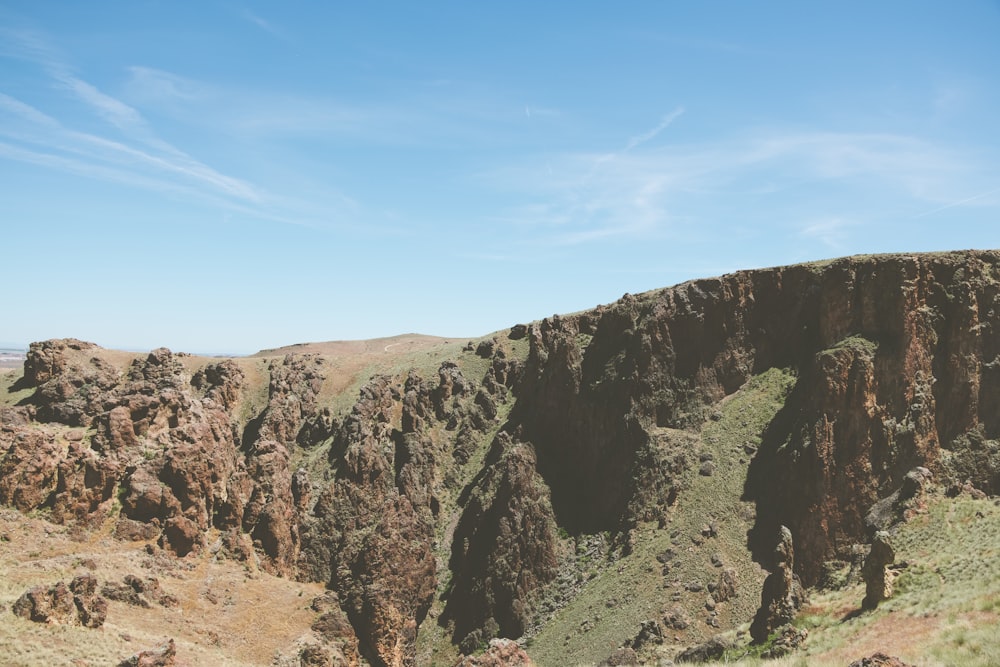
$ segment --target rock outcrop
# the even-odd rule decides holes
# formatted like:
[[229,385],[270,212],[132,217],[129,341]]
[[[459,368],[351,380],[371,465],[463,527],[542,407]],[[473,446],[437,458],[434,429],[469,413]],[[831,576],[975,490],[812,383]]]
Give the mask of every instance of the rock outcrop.
[[899,658],[894,656],[890,656],[882,652],[878,652],[850,663],[849,667],[915,667],[905,662]]
[[30,589],[20,596],[12,606],[12,612],[17,616],[39,623],[80,625],[90,628],[100,628],[107,618],[107,601],[96,593],[97,580],[91,575],[81,575],[74,578],[68,586],[62,582],[49,587],[37,586]]
[[454,620],[454,640],[468,653],[495,634],[505,637],[520,637],[526,629],[532,594],[556,576],[556,527],[546,487],[537,471],[534,452],[530,446],[514,443],[506,433],[501,433],[492,446],[483,478],[473,491],[455,533],[451,564],[454,580],[445,617]]
[[514,641],[507,639],[492,639],[485,653],[475,656],[465,656],[458,662],[453,667],[534,667],[534,663],[523,649]]
[[176,659],[176,648],[174,640],[171,638],[165,643],[155,648],[143,650],[127,659],[120,662],[118,667],[172,667],[177,664]]
[[893,592],[893,580],[887,568],[895,561],[895,552],[891,544],[890,534],[884,531],[880,531],[875,534],[868,554],[865,559],[862,571],[866,587],[866,594],[862,602],[862,609],[869,610],[875,609],[879,603],[891,597]]
[[[769,369],[780,369],[796,383],[758,442],[745,444],[743,500],[756,504],[748,545],[755,559],[770,570],[753,639],[760,641],[795,613],[797,576],[806,586],[817,582],[830,558],[850,559],[853,547],[920,508],[922,489],[931,483],[983,494],[1000,490],[1000,252],[864,257],[738,273],[638,295],[584,313],[548,318],[470,346],[463,363],[445,362],[434,372],[396,372],[366,379],[351,409],[328,400],[330,367],[320,356],[296,355],[256,362],[193,360],[161,348],[123,364],[90,343],[69,339],[32,344],[18,389],[34,389],[29,397],[0,410],[0,502],[24,512],[43,509],[53,521],[89,529],[112,519],[119,539],[155,542],[179,558],[206,550],[276,574],[322,581],[335,593],[338,610],[319,626],[339,638],[337,651],[379,665],[414,665],[417,634],[435,603],[443,613],[435,619],[466,653],[526,632],[535,599],[558,577],[560,536],[606,533],[616,554],[627,554],[640,523],[667,526],[693,479],[714,482],[726,473],[726,460],[700,457],[691,445],[720,402]],[[737,588],[736,570],[711,571],[713,604],[732,599]],[[58,618],[67,591],[47,601]],[[318,648],[315,659],[336,654],[331,645]],[[673,629],[691,619],[679,609]]]
[[761,604],[750,627],[750,634],[755,643],[764,643],[775,629],[791,622],[804,600],[804,592],[794,572],[794,549],[792,535],[788,528],[781,526],[778,532],[777,541],[769,567],[771,572],[765,580],[761,596]]

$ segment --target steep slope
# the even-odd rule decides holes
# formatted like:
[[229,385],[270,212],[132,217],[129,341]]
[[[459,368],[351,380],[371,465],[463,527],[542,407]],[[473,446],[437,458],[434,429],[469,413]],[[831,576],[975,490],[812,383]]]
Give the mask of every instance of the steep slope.
[[997,333],[1000,252],[862,257],[732,274],[638,295],[576,315],[556,316],[466,345],[421,338],[384,365],[375,346],[349,368],[329,354],[296,354],[219,361],[172,354],[122,355],[73,339],[32,344],[22,377],[7,386],[0,414],[0,502],[85,533],[154,544],[185,560],[227,559],[253,571],[322,583],[331,591],[322,643],[301,655],[380,665],[447,664],[485,647],[496,636],[522,638],[541,664],[600,661],[614,652],[650,660],[747,624],[754,615],[783,525],[794,544],[794,573],[807,587],[825,582],[831,561],[853,561],[882,520],[872,520],[871,507],[901,488],[910,469],[927,467],[941,488],[970,488],[994,495],[1000,485],[1000,344]]

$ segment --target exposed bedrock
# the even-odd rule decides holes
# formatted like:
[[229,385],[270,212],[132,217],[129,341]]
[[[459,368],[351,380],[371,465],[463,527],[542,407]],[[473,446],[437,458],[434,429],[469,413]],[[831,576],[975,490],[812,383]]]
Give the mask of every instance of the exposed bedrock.
[[[786,526],[795,544],[794,571],[806,586],[816,582],[824,561],[872,538],[871,507],[903,487],[908,471],[925,466],[938,484],[970,485],[988,493],[1000,493],[1000,252],[974,252],[866,257],[737,273],[638,295],[577,315],[557,316],[511,330],[510,340],[484,340],[463,364],[445,362],[432,377],[410,374],[376,376],[362,387],[352,409],[334,418],[325,396],[323,359],[302,354],[260,363],[260,379],[248,379],[235,361],[211,362],[190,373],[191,362],[162,348],[119,368],[94,345],[70,339],[32,344],[18,389],[35,389],[21,404],[0,410],[0,501],[24,511],[47,507],[55,521],[95,525],[113,516],[122,539],[155,539],[179,556],[204,549],[208,534],[218,535],[221,553],[256,562],[273,573],[322,581],[333,589],[365,659],[375,665],[409,665],[415,662],[415,638],[443,581],[451,581],[441,622],[453,624],[453,641],[474,649],[498,635],[513,638],[524,632],[534,596],[556,576],[559,531],[626,535],[639,521],[669,522],[697,453],[685,451],[721,400],[770,367],[788,369],[797,381],[750,460],[743,498],[756,502],[756,523],[748,542],[757,560],[770,568],[780,526]],[[526,339],[529,350],[523,362],[510,351]]]
[[1000,481],[1000,458],[996,441],[1000,419],[1000,339],[997,335],[997,252],[964,253],[879,256],[737,273],[636,296],[579,315],[547,319],[529,328],[531,350],[509,427],[536,448],[539,471],[551,488],[552,504],[560,524],[574,530],[616,529],[670,501],[669,487],[652,495],[648,484],[636,484],[652,452],[653,428],[698,426],[710,405],[739,388],[748,378],[772,367],[792,368],[799,379],[786,404],[768,428],[746,484],[746,498],[758,502],[758,522],[749,542],[759,560],[767,560],[778,526],[787,525],[796,539],[796,570],[808,585],[815,581],[823,560],[865,538],[864,517],[871,505],[900,486],[906,473],[917,465],[971,478],[973,485],[995,493]]

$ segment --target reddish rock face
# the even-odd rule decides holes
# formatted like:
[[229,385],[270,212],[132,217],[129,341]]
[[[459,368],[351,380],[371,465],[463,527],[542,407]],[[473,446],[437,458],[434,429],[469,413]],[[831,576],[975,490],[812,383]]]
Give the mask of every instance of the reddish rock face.
[[0,502],[14,507],[25,512],[45,504],[57,488],[58,467],[67,445],[58,441],[54,433],[41,430],[23,430],[5,427],[0,433],[0,446],[6,451],[6,455],[0,462]]
[[[766,431],[764,442],[751,464],[745,497],[758,503],[758,523],[750,542],[759,560],[767,561],[777,526],[788,525],[796,542],[796,570],[808,585],[817,579],[821,562],[865,538],[864,516],[873,503],[899,487],[907,471],[922,465],[950,479],[960,475],[986,491],[1000,491],[1000,459],[976,444],[1000,436],[1000,349],[997,269],[1000,257],[995,251],[940,254],[841,259],[825,265],[804,265],[738,273],[635,296],[581,315],[552,318],[530,327],[531,350],[512,419],[524,439],[533,444],[560,524],[589,531],[618,528],[670,501],[672,484],[666,479],[661,494],[650,494],[651,484],[641,481],[652,426],[682,427],[702,423],[711,404],[740,387],[747,379],[772,367],[793,369],[799,379],[784,408]],[[955,453],[942,468],[942,447]]]
[[[456,530],[451,565],[454,575],[454,584],[446,613],[448,618],[454,620],[454,641],[467,652],[496,633],[504,637],[520,637],[526,629],[532,593],[553,579],[556,573],[556,525],[548,498],[548,491],[537,471],[534,452],[530,446],[513,443],[503,432],[495,441],[488,459],[495,461],[486,468],[487,473],[472,494]],[[493,630],[488,636],[482,636],[491,626]]]
[[[758,507],[748,546],[770,568],[778,526],[787,526],[795,544],[794,572],[808,585],[816,581],[822,562],[871,536],[865,517],[874,503],[902,486],[908,471],[925,466],[938,482],[1000,493],[1000,254],[995,251],[935,255],[896,255],[742,272],[634,296],[591,311],[517,327],[510,337],[529,341],[527,361],[508,358],[499,338],[472,347],[486,375],[470,379],[455,362],[442,364],[435,379],[411,375],[377,377],[362,388],[353,410],[339,421],[319,401],[324,380],[321,359],[300,355],[270,362],[266,406],[254,405],[239,365],[230,360],[208,365],[189,377],[179,358],[163,348],[138,359],[123,371],[100,359],[96,346],[71,339],[32,344],[22,382],[36,391],[22,406],[0,410],[0,502],[26,511],[46,506],[55,521],[94,525],[122,506],[116,533],[124,539],[155,540],[178,556],[202,549],[209,531],[220,530],[221,554],[252,561],[273,573],[324,581],[333,591],[353,633],[342,650],[376,665],[413,665],[416,635],[432,602],[440,577],[432,545],[457,515],[449,565],[453,576],[444,619],[453,624],[455,642],[478,646],[498,634],[513,637],[524,631],[534,595],[555,576],[556,530],[625,534],[640,521],[663,520],[684,488],[679,481],[693,461],[657,440],[662,429],[699,428],[718,402],[770,367],[789,369],[798,379],[750,462],[744,496]],[[328,457],[298,455],[322,443],[330,446]],[[457,497],[456,516],[442,516],[442,502]],[[332,647],[319,647],[314,658],[336,654]]]
[[[418,624],[424,619],[436,586],[436,564],[432,553],[433,521],[429,496],[419,483],[420,470],[411,475],[406,472],[407,460],[427,455],[417,434],[411,431],[406,434],[392,426],[405,390],[383,376],[363,388],[361,398],[336,435],[331,455],[339,464],[337,477],[320,496],[307,529],[307,565],[318,579],[328,579],[332,588],[337,591],[369,661],[381,665],[412,665]],[[422,404],[414,389],[413,405]]]

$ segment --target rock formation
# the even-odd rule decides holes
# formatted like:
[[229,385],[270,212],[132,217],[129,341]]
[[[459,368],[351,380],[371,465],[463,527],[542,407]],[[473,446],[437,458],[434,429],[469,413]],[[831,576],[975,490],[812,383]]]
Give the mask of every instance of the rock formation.
[[[320,626],[374,665],[414,665],[418,632],[436,603],[442,612],[435,620],[466,653],[526,633],[538,596],[556,581],[565,536],[605,533],[619,555],[629,552],[640,524],[668,526],[693,477],[715,483],[727,463],[692,450],[696,435],[721,402],[764,371],[783,368],[795,384],[758,442],[746,443],[744,499],[756,505],[748,546],[756,560],[770,569],[754,634],[757,642],[792,617],[797,603],[795,576],[811,586],[831,558],[850,559],[851,548],[919,506],[920,489],[930,482],[994,494],[1000,489],[1000,252],[866,257],[737,273],[637,295],[583,313],[547,318],[471,346],[462,363],[447,360],[432,371],[398,371],[359,378],[353,405],[329,399],[331,366],[315,355],[290,355],[252,364],[228,360],[193,360],[161,348],[117,366],[93,344],[69,339],[32,344],[17,390],[32,389],[27,399],[0,409],[0,503],[88,531],[112,519],[118,539],[155,542],[177,557],[211,552],[281,576],[324,582],[335,594],[339,610]],[[711,575],[713,603],[731,600],[739,582],[727,570]],[[679,609],[672,630],[692,620]]]
[[771,572],[765,580],[761,596],[761,604],[750,628],[751,636],[756,643],[763,643],[776,628],[791,622],[804,600],[804,592],[794,572],[794,549],[791,531],[782,525],[778,531],[777,542],[770,565]]
[[68,586],[61,582],[49,587],[37,586],[30,589],[20,596],[11,609],[15,615],[32,621],[51,624],[75,624],[90,628],[99,628],[104,624],[107,614],[107,601],[96,593],[97,580],[91,575],[82,575],[74,578]]
[[866,595],[862,602],[862,608],[868,610],[875,609],[880,602],[891,597],[893,592],[893,580],[887,569],[895,560],[895,553],[888,533],[884,531],[878,531],[874,536],[869,553],[865,559],[862,572],[866,586]]
[[915,667],[907,663],[896,657],[890,656],[882,652],[877,652],[869,656],[865,657],[850,663],[849,667]]
[[485,653],[475,656],[466,656],[456,663],[453,667],[534,667],[534,663],[523,649],[515,642],[508,639],[492,639]]
[[131,657],[119,663],[119,667],[173,667],[176,663],[176,649],[174,639],[168,639],[166,643],[155,648],[143,650]]

